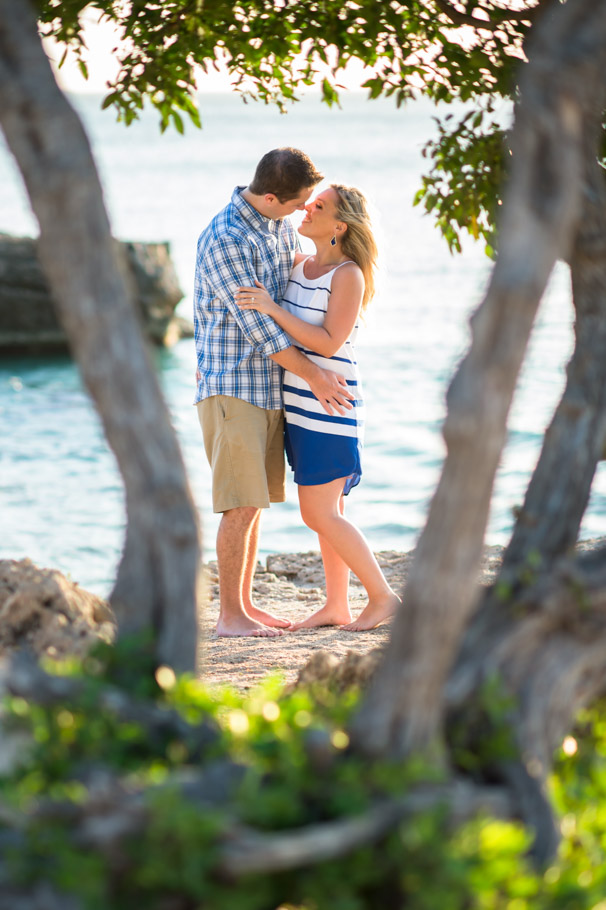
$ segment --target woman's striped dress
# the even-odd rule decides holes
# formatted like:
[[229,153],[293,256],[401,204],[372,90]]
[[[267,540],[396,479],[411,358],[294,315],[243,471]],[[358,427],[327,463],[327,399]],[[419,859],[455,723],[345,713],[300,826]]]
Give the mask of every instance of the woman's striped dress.
[[[345,493],[360,482],[361,473],[361,452],[363,436],[364,406],[354,347],[358,326],[357,322],[349,338],[331,358],[325,357],[305,348],[293,339],[293,344],[319,366],[345,376],[349,389],[355,396],[354,407],[343,415],[326,413],[306,382],[289,371],[284,372],[283,382],[285,415],[285,444],[288,461],[294,472],[295,483],[302,485],[319,485],[343,477],[347,478],[344,489]],[[324,320],[330,295],[333,275],[340,266],[316,279],[305,278],[303,261],[293,269],[282,303],[284,308],[310,324],[321,325]]]

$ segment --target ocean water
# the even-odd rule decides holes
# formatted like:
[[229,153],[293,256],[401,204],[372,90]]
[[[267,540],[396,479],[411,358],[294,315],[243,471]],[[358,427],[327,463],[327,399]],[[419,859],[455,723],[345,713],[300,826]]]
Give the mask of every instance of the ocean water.
[[[468,343],[468,318],[482,298],[491,267],[480,246],[468,243],[462,256],[451,256],[432,224],[411,202],[424,166],[420,148],[433,131],[434,109],[423,100],[398,111],[389,101],[368,102],[362,94],[344,95],[341,109],[328,109],[312,94],[284,115],[269,107],[243,103],[234,95],[202,96],[203,130],[160,134],[153,111],[129,128],[115,122],[112,112],[100,111],[98,97],[73,96],[92,142],[115,235],[123,239],[169,241],[185,296],[178,311],[190,317],[196,240],[201,229],[228,200],[235,185],[247,183],[261,154],[278,145],[295,145],[307,151],[329,179],[361,186],[376,209],[383,252],[382,286],[360,336],[359,357],[368,405],[363,483],[349,497],[348,512],[366,534],[374,549],[411,549],[421,531],[444,454],[441,432],[446,386]],[[0,369],[0,558],[30,557],[39,565],[57,567],[102,596],[109,592],[122,546],[125,520],[121,482],[92,405],[69,358],[2,356]],[[510,419],[509,437],[496,483],[486,542],[505,544],[540,449],[543,434],[563,389],[566,363],[572,351],[572,311],[567,270],[556,269],[540,311]],[[193,401],[195,360],[192,341],[186,340],[154,356],[183,452],[192,488],[202,521],[206,559],[213,557],[217,520],[210,508],[210,476]],[[261,557],[270,552],[317,549],[315,537],[300,521],[295,486],[289,480],[288,501],[263,513]],[[0,139],[0,231],[35,235],[36,229],[17,169]],[[600,465],[582,531],[584,537],[606,534],[606,470]]]

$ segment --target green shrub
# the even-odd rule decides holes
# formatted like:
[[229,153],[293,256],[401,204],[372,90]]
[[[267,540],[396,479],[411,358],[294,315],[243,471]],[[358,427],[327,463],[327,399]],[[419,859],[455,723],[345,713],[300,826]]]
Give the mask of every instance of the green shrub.
[[[68,702],[47,707],[10,697],[4,704],[4,730],[27,732],[33,742],[21,770],[0,781],[0,796],[7,810],[37,814],[17,837],[6,822],[4,857],[14,882],[28,884],[45,878],[62,891],[78,896],[86,910],[159,910],[171,906],[218,910],[275,910],[278,906],[319,910],[373,910],[399,907],[414,910],[606,910],[606,713],[601,705],[581,716],[578,730],[557,756],[550,789],[561,820],[563,839],[559,858],[541,874],[525,861],[531,838],[521,825],[483,818],[447,834],[444,806],[404,822],[380,843],[359,849],[346,857],[293,871],[227,881],[215,872],[222,839],[237,821],[259,831],[276,832],[356,815],[384,796],[403,793],[419,779],[439,776],[419,765],[364,761],[348,749],[347,722],[359,698],[354,689],[340,695],[325,687],[287,692],[275,676],[247,695],[231,689],[210,689],[190,677],[174,680],[169,670],[153,673],[149,655],[132,643],[117,650],[104,647],[83,662],[51,668],[79,680],[79,691]],[[78,822],[94,776],[101,770],[122,784],[125,794],[140,793],[148,814],[144,829],[118,846],[118,858],[92,854],[78,837]],[[236,764],[242,778],[227,803],[204,806],[182,794],[176,778],[188,771],[197,775],[229,761]],[[141,724],[121,719],[102,696],[111,689],[180,716],[185,722],[179,735],[169,727],[151,737]],[[216,732],[202,752],[186,732],[203,722]]]

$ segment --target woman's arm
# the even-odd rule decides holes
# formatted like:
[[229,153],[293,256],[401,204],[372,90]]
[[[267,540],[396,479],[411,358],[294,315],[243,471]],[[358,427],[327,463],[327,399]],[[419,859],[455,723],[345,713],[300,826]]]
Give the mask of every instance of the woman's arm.
[[362,273],[358,266],[353,263],[343,265],[333,277],[332,288],[323,325],[311,325],[281,307],[273,301],[263,286],[258,282],[255,288],[239,288],[234,298],[242,309],[252,309],[270,316],[287,333],[306,348],[326,357],[331,357],[340,349],[353,330],[360,310],[364,289],[364,281]]

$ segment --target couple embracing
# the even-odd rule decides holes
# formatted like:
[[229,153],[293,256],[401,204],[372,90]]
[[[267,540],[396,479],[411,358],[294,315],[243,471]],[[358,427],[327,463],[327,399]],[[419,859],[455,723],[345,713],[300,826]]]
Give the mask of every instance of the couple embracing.
[[[335,184],[313,196],[323,177],[303,152],[289,147],[268,152],[260,161],[251,184],[234,190],[230,204],[210,222],[198,240],[194,301],[194,318],[198,373],[196,401],[206,451],[212,470],[213,510],[222,514],[217,537],[220,607],[217,631],[219,636],[276,636],[285,631],[333,624],[352,631],[371,629],[392,615],[400,600],[387,582],[363,534],[344,516],[344,498],[361,478],[363,404],[354,348],[359,316],[373,295],[377,250],[364,197],[357,189]],[[284,448],[297,483],[302,520],[318,535],[326,579],[326,603],[320,610],[294,625],[253,605],[252,586],[257,560],[261,509],[285,499]],[[353,570],[368,594],[368,602],[358,619],[352,622],[348,600],[349,571]],[[306,211],[298,232],[313,241],[317,252],[305,257],[288,216],[299,210]]]

